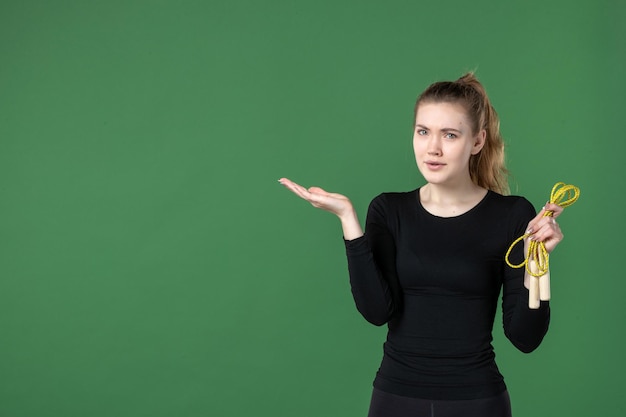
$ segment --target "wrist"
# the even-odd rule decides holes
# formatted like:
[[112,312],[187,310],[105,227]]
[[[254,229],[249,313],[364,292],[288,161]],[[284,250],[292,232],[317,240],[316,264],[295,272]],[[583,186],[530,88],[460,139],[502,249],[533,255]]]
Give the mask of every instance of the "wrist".
[[351,204],[350,206],[345,208],[338,216],[339,220],[343,223],[352,221],[357,217],[356,212]]
[[363,232],[361,227],[356,213],[352,207],[341,215],[339,218],[340,219],[343,231],[344,239],[349,240],[353,240],[363,236]]

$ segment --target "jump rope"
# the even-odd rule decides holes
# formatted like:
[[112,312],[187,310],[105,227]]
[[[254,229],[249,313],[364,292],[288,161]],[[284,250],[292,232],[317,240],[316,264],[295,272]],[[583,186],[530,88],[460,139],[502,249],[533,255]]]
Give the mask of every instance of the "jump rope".
[[[534,309],[538,309],[540,305],[540,301],[546,301],[550,299],[549,254],[543,242],[529,241],[528,248],[524,261],[516,265],[512,264],[509,259],[510,254],[515,246],[526,238],[532,235],[531,233],[526,233],[515,240],[509,248],[505,256],[505,260],[508,265],[513,268],[521,268],[525,266],[526,270],[530,276],[529,301],[529,308]],[[568,207],[578,200],[580,193],[579,188],[573,185],[568,185],[561,182],[557,182],[552,189],[549,202],[558,205],[563,208]],[[554,213],[549,210],[545,210],[543,217],[552,217]]]

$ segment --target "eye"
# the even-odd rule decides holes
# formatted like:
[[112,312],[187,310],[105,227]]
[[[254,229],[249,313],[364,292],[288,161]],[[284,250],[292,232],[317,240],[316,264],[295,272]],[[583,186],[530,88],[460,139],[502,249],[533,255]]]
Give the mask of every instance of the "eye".
[[417,132],[418,135],[423,136],[427,135],[427,131],[424,129],[418,129]]
[[450,139],[454,139],[458,137],[456,134],[448,132],[444,136],[444,138]]

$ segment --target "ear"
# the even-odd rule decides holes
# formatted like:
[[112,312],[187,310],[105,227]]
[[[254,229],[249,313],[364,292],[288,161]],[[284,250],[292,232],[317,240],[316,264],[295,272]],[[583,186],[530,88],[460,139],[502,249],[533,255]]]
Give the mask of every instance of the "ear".
[[474,155],[478,154],[481,151],[485,144],[486,140],[486,130],[482,129],[475,138],[475,141],[472,148],[471,154]]

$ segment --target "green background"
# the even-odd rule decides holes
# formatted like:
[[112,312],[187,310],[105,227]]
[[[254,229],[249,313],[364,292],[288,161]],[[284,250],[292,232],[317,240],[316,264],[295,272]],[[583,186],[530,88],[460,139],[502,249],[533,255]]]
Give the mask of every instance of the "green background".
[[494,333],[498,362],[510,388],[515,416],[623,416],[625,285],[623,269],[625,228],[623,187],[626,12],[624,1],[387,1],[259,1],[245,0],[173,1],[0,1],[0,417],[145,416],[365,416],[386,330],[368,325],[356,312],[349,290],[341,232],[336,218],[308,207],[276,182],[282,176],[350,195],[363,221],[368,202],[380,192],[415,189],[422,182],[414,163],[411,145],[412,108],[416,95],[433,81],[454,78],[475,68],[501,117],[514,193],[524,195],[540,208],[556,180],[576,184],[582,189],[581,199],[560,218],[566,238],[552,257],[553,318],[550,332],[539,350],[528,356],[514,350],[496,321]]

